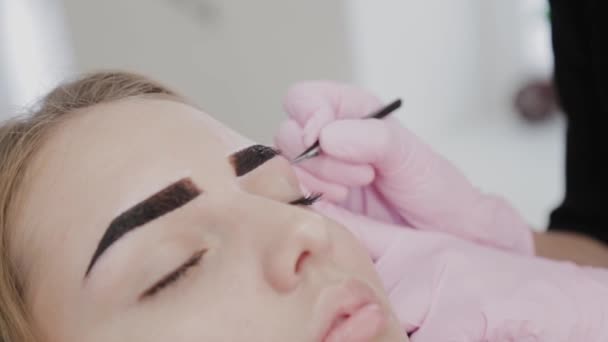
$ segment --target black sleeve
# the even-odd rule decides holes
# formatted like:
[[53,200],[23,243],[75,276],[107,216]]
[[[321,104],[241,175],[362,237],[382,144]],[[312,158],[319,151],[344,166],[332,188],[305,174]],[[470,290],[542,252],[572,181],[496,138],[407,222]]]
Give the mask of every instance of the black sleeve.
[[550,0],[553,43],[555,58],[555,82],[561,106],[567,118],[566,175],[566,190],[563,203],[551,213],[549,230],[575,231],[608,243],[608,146],[608,55],[607,51],[608,37],[608,0]]

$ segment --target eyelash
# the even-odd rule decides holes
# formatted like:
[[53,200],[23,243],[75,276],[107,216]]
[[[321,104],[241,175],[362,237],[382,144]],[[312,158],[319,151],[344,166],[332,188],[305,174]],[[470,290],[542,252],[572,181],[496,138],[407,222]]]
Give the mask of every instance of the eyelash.
[[318,201],[322,196],[322,194],[320,193],[312,193],[310,194],[302,197],[296,200],[290,202],[289,204],[294,205],[308,206],[312,205]]
[[153,296],[170,285],[174,283],[185,275],[189,269],[193,267],[198,265],[203,257],[207,250],[205,249],[197,252],[192,256],[183,264],[177,269],[164,277],[154,285],[147,290],[140,296],[140,300]]
[[[189,269],[198,265],[207,250],[205,249],[197,252],[187,260],[187,261],[174,271],[164,277],[154,285],[148,289],[140,296],[140,300],[146,299],[155,295],[162,290],[173,284],[185,276]],[[311,193],[296,200],[289,202],[290,205],[311,206],[322,197],[322,193]]]

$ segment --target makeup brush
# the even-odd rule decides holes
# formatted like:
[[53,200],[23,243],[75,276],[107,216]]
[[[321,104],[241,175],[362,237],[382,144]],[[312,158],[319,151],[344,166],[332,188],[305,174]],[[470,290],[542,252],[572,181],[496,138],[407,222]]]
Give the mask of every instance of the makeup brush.
[[[366,119],[381,119],[387,116],[393,112],[397,109],[401,107],[402,102],[400,98],[391,103],[375,112],[368,115],[363,118]],[[292,164],[296,164],[301,162],[315,157],[320,154],[320,144],[318,139],[317,141],[298,156],[292,161]]]

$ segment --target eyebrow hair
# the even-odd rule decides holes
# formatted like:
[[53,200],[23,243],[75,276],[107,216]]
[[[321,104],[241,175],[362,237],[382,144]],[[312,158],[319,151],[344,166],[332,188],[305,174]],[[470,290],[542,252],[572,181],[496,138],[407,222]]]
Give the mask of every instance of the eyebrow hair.
[[279,150],[263,145],[253,145],[232,154],[230,158],[230,161],[233,166],[237,177],[247,174],[271,159],[280,154]]
[[99,258],[112,244],[131,231],[176,209],[181,207],[201,194],[201,190],[188,178],[184,178],[174,183],[132,207],[112,220],[101,239],[85,273],[85,278],[88,276],[96,262]]

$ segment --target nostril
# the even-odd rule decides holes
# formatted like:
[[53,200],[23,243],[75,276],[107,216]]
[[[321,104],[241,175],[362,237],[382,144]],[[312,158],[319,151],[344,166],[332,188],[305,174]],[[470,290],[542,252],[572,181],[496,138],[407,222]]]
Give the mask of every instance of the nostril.
[[300,273],[302,266],[307,258],[310,257],[310,252],[308,251],[303,251],[305,252],[301,253],[295,265],[295,273],[298,274]]

